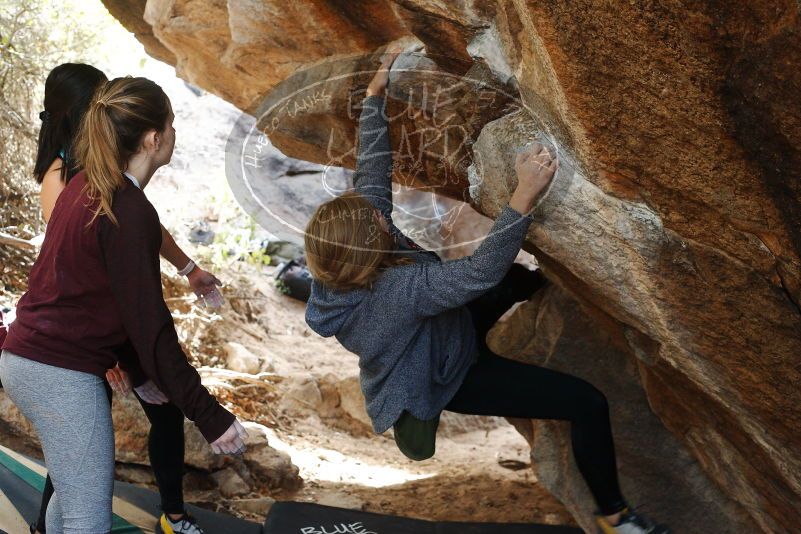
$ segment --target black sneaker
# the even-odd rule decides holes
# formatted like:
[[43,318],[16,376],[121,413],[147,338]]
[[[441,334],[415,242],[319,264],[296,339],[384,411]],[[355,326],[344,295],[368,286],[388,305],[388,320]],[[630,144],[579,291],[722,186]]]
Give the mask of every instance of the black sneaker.
[[597,516],[596,521],[600,527],[599,534],[670,534],[670,529],[664,525],[658,525],[654,523],[646,517],[633,511],[627,507],[622,513],[618,525],[612,525],[602,516]]

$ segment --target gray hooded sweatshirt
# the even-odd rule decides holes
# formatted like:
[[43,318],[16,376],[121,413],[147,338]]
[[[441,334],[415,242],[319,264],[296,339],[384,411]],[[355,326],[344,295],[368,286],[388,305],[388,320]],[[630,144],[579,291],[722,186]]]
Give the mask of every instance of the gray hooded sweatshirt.
[[436,253],[423,250],[397,228],[392,221],[392,157],[383,95],[365,98],[360,119],[359,148],[354,185],[385,217],[400,253],[415,259],[414,264],[396,266],[385,270],[374,283],[372,289],[334,290],[314,280],[306,312],[306,322],[318,334],[325,337],[335,336],[340,343],[359,358],[361,388],[366,400],[366,407],[376,432],[382,433],[392,426],[405,409],[420,420],[430,420],[438,415],[459,389],[469,368],[477,359],[476,333],[466,303],[482,295],[501,281],[515,259],[532,219],[519,213],[507,204],[500,213],[487,237],[472,256],[442,263]]

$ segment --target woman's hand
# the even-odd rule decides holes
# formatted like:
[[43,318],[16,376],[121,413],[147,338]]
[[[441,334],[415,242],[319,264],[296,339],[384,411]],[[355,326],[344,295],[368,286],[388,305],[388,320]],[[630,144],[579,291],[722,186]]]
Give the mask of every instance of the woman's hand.
[[106,374],[106,378],[113,391],[121,395],[128,395],[132,389],[132,384],[129,375],[118,366],[108,370]]
[[247,432],[238,420],[235,420],[225,433],[211,444],[211,448],[215,454],[233,454],[235,455],[243,453],[246,447],[244,441],[248,436]]
[[509,203],[511,207],[520,213],[527,214],[532,210],[540,193],[549,185],[559,166],[558,158],[550,153],[548,149],[540,142],[534,142],[528,149],[518,154],[515,163],[515,168],[518,180],[518,184]]
[[369,84],[367,90],[367,96],[380,95],[384,94],[386,88],[389,80],[389,70],[394,61],[401,52],[401,48],[398,46],[394,46],[383,55],[380,67]]
[[195,267],[187,276],[188,281],[193,291],[198,297],[203,298],[216,290],[216,287],[221,286],[222,282],[209,272],[205,271],[199,267]]
[[169,402],[168,398],[161,392],[152,380],[149,380],[142,385],[133,389],[144,402],[150,404],[160,405]]

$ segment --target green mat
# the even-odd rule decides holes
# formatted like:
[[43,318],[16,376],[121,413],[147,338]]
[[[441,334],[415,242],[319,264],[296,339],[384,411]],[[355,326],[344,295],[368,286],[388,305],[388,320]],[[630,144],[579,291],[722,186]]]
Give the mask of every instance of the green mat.
[[[0,534],[29,534],[27,528],[20,524],[19,516],[29,522],[38,517],[42,491],[45,481],[43,464],[0,445],[0,491],[6,499],[0,499]],[[131,533],[142,534],[152,534],[160,513],[160,498],[157,492],[125,482],[114,481],[114,512],[112,530],[113,534]],[[200,525],[208,534],[262,534],[260,524],[188,504],[186,509],[196,517]],[[11,529],[8,533],[3,532],[2,528]]]
[[[3,467],[28,485],[39,494],[43,491],[45,484],[45,478],[38,473],[27,467],[0,449],[0,463]],[[117,515],[113,515],[112,530],[112,534],[144,534],[141,529],[131,524]],[[30,513],[22,515],[29,517],[33,517]]]

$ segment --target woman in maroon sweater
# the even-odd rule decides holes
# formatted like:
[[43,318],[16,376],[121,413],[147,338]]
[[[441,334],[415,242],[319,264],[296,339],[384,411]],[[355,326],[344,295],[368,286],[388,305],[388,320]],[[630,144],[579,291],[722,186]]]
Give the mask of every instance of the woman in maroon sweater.
[[[38,150],[33,174],[40,186],[40,198],[43,217],[47,223],[59,196],[71,179],[81,170],[76,168],[73,153],[74,141],[81,119],[91,103],[94,93],[101,84],[109,81],[104,73],[91,65],[76,63],[64,63],[52,69],[45,81],[44,110],[40,115],[42,122],[39,134]],[[148,437],[148,454],[160,494],[162,511],[155,532],[172,534],[203,534],[202,530],[185,510],[182,487],[184,464],[184,414],[172,403],[156,403],[153,398],[144,396],[140,388],[133,391],[151,425]],[[162,226],[162,243],[160,254],[180,272],[184,272],[191,287],[198,296],[206,295],[221,283],[212,274],[195,265],[177,244],[168,231]],[[127,395],[132,389],[129,377],[117,366],[107,372],[106,378],[111,388],[120,395]],[[45,515],[53,490],[51,479],[47,477],[43,493],[39,516],[31,527],[31,534],[46,533]],[[4,335],[4,330],[0,329],[0,340]]]
[[[110,411],[102,382],[107,371],[118,363],[130,373],[135,384],[152,382],[151,387],[159,389],[195,423],[216,452],[235,453],[243,451],[244,431],[235,418],[208,393],[180,347],[169,310],[163,300],[158,256],[162,237],[157,213],[141,191],[158,168],[170,161],[175,137],[169,100],[158,85],[146,79],[126,77],[104,83],[83,119],[76,147],[77,163],[84,169],[69,182],[56,203],[41,252],[30,274],[28,291],[21,299],[0,359],[0,377],[10,397],[36,428],[56,492],[47,511],[48,532],[107,532],[110,528],[114,453]],[[119,352],[128,343],[134,350]]]

